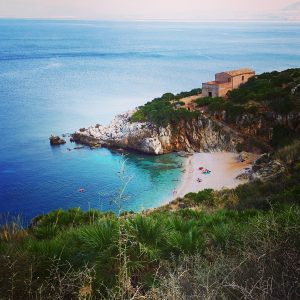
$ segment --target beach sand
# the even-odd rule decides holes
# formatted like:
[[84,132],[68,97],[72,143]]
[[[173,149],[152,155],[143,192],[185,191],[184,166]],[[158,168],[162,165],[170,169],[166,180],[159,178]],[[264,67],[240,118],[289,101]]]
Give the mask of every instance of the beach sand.
[[[245,168],[250,167],[252,162],[255,157],[250,157],[246,162],[239,162],[237,153],[223,152],[217,152],[215,153],[196,153],[187,158],[187,160],[185,164],[183,176],[177,188],[173,193],[172,197],[168,201],[168,202],[180,197],[182,197],[188,193],[195,192],[209,188],[217,190],[224,188],[233,188],[247,181],[237,180],[236,177],[243,172]],[[199,169],[200,166],[211,171],[211,173],[207,175],[203,174]],[[199,177],[202,181],[200,182],[196,181]]]

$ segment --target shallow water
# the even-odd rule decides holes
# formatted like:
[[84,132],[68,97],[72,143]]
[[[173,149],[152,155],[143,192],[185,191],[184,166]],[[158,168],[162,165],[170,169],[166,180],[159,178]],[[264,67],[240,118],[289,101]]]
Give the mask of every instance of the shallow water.
[[[107,124],[114,115],[141,104],[165,92],[178,92],[198,87],[204,81],[212,79],[215,72],[240,67],[250,67],[259,72],[299,67],[300,57],[300,24],[232,23],[177,23],[57,21],[44,21],[0,20],[0,126],[2,140],[0,146],[0,212],[22,213],[26,220],[40,213],[54,209],[78,206],[86,209],[90,206],[106,210],[115,208],[110,205],[110,200],[118,186],[118,174],[120,154],[104,149],[93,150],[87,149],[68,151],[69,144],[54,149],[49,146],[48,138],[51,133],[60,134],[98,123]],[[183,160],[173,155],[154,157],[131,153],[127,159],[128,173],[135,174],[127,189],[129,196],[124,208],[137,211],[143,208],[155,207],[170,196],[181,174],[179,165]],[[86,189],[85,193],[77,192],[80,187]]]

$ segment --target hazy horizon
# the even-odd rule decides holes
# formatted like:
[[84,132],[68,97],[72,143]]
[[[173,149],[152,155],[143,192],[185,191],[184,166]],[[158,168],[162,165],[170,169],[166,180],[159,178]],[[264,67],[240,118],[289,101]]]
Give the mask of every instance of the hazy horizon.
[[111,0],[110,3],[97,0],[88,0],[84,1],[76,0],[9,0],[0,0],[0,19],[47,19],[70,20],[95,20],[118,21],[175,21],[198,22],[221,21],[272,21],[300,21],[300,1],[288,0],[276,0],[270,1],[253,0],[248,3],[242,3],[237,0],[227,0],[220,3],[212,2],[208,2],[204,0],[187,0],[183,2],[182,0]]

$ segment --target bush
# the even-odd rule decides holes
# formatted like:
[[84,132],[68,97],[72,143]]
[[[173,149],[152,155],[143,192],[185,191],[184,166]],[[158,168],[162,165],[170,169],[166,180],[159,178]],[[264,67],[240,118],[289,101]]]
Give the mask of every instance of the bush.
[[[299,223],[294,219],[300,213],[286,210],[280,213],[259,216],[251,220],[245,232],[237,234],[240,243],[239,247],[232,247],[232,239],[229,239],[223,251],[212,249],[205,255],[184,255],[178,260],[172,262],[165,267],[168,270],[159,276],[159,287],[149,292],[149,298],[158,299],[261,299],[297,299],[300,289],[299,280],[299,252],[298,248],[299,234],[291,227],[299,228]],[[284,221],[283,218],[294,221]],[[234,237],[234,229],[232,232]]]
[[271,144],[273,147],[278,148],[283,147],[292,143],[295,139],[299,139],[300,137],[300,135],[298,134],[293,130],[289,128],[279,124],[273,127],[273,133],[272,137]]
[[185,196],[187,198],[192,200],[196,203],[198,204],[202,203],[209,204],[213,199],[213,190],[211,189],[206,189],[202,191],[200,191],[197,193],[190,193]]
[[208,106],[214,99],[215,98],[207,97],[201,97],[203,98],[196,99],[195,102],[197,104],[197,108],[198,107]]
[[224,108],[226,112],[226,121],[229,122],[236,122],[236,119],[244,113],[246,112],[246,108],[244,106],[240,105],[236,105],[230,102],[227,102]]
[[167,93],[158,98],[153,99],[152,101],[147,103],[143,106],[139,107],[137,111],[132,114],[131,118],[131,122],[151,122],[159,126],[165,126],[170,125],[175,126],[181,121],[189,121],[193,119],[198,117],[198,112],[191,112],[186,109],[182,108],[177,109],[176,104],[182,105],[185,103],[177,101],[184,97],[187,97],[187,95],[193,95],[197,90],[193,90],[184,94],[179,94],[175,95],[171,93]]
[[289,166],[294,166],[298,163],[300,162],[300,140],[295,140],[291,145],[287,146],[284,147],[278,150],[275,157],[279,159]]
[[208,111],[212,113],[217,113],[222,112],[225,108],[225,103],[223,99],[221,98],[213,98],[213,100],[208,106]]

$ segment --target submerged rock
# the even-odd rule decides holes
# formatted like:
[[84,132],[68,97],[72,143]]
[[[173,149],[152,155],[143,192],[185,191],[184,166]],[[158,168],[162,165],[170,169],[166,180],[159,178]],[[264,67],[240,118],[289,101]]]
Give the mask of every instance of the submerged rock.
[[50,144],[53,145],[58,145],[65,144],[66,142],[66,141],[58,136],[55,136],[51,135],[49,139],[50,140]]
[[182,151],[191,153],[197,151],[207,152],[212,151],[235,151],[237,144],[241,143],[243,138],[228,128],[217,126],[214,121],[207,117],[202,115],[192,120],[188,121],[183,120],[177,124],[175,128],[170,125],[163,127],[147,122],[131,122],[130,118],[134,111],[129,111],[115,117],[108,126],[102,126],[98,124],[87,128],[82,128],[72,135],[73,140],[79,143],[88,145],[94,147],[95,144],[108,147],[130,149],[152,154],[161,154]]

